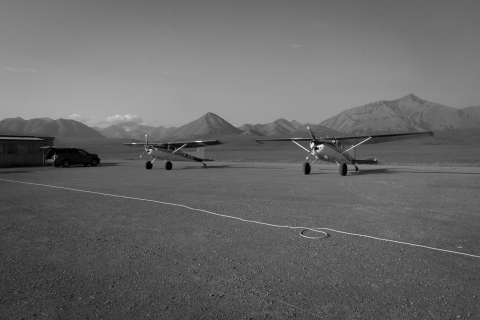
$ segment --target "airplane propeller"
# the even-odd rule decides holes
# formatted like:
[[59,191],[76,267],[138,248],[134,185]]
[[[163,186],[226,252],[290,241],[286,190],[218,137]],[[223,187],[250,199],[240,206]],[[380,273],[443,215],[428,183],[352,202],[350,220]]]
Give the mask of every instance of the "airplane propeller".
[[145,141],[144,150],[140,156],[140,158],[142,157],[145,152],[147,152],[148,146],[149,148],[148,141],[148,136],[149,135],[145,134]]
[[308,160],[310,157],[310,155],[313,155],[318,159],[317,155],[316,157],[315,149],[317,146],[323,144],[323,141],[317,140],[317,139],[314,134],[312,130],[307,125],[307,128],[312,138],[311,145],[310,153],[307,157],[306,159]]
[[313,132],[308,125],[307,128],[314,142],[315,141],[317,140]]

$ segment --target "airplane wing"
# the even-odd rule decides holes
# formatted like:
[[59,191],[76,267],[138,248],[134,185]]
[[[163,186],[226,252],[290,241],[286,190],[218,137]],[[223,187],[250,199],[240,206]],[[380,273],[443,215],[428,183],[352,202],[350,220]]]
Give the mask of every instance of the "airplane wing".
[[343,137],[333,139],[339,141],[343,144],[354,144],[359,143],[366,139],[371,138],[363,144],[374,144],[402,140],[423,138],[427,137],[434,136],[433,132],[430,131],[426,132],[403,133],[395,134],[370,135]]
[[122,144],[128,146],[141,147],[145,147],[145,144],[143,143],[124,143]]
[[[222,144],[224,143],[218,140],[205,140],[203,141],[189,141],[179,142],[157,143],[148,143],[148,146],[159,148],[168,148],[169,146],[175,148],[196,148],[217,145]],[[144,147],[146,143],[123,143],[124,145],[131,146],[139,146]]]
[[[343,144],[354,144],[362,142],[366,139],[371,138],[363,144],[373,144],[394,141],[410,139],[415,139],[427,137],[434,136],[433,132],[427,131],[429,132],[401,133],[397,134],[369,135],[338,137],[315,139],[318,141],[332,141],[334,140],[339,141]],[[279,139],[256,139],[257,142],[262,143],[262,141],[312,141],[312,138],[281,138]]]
[[281,138],[277,139],[255,139],[256,142],[263,144],[262,140],[263,141],[312,141],[312,138]]

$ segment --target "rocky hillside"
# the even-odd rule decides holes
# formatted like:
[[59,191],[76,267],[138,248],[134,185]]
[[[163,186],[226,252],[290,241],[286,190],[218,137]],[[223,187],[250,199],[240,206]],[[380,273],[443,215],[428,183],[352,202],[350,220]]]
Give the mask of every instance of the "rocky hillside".
[[423,100],[412,94],[411,94],[397,100],[389,101],[381,101],[354,108],[344,111],[339,114],[320,123],[322,125],[348,134],[381,133],[389,133],[432,130],[434,131],[449,130],[457,130],[480,129],[480,107],[471,107],[463,109],[457,109],[430,102]]

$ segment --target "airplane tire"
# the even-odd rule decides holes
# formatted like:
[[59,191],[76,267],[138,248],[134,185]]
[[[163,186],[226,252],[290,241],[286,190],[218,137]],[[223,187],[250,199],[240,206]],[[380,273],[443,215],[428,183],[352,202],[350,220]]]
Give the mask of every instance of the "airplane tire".
[[145,165],[145,168],[148,170],[152,169],[153,165],[151,161],[147,161]]
[[310,173],[311,169],[311,165],[307,162],[306,161],[303,165],[303,171],[305,175],[311,174]]
[[173,166],[171,162],[170,161],[166,161],[168,162],[165,162],[165,169],[167,170],[171,170]]
[[345,163],[341,163],[343,164],[340,164],[339,168],[339,172],[341,176],[343,176],[347,175],[347,165]]

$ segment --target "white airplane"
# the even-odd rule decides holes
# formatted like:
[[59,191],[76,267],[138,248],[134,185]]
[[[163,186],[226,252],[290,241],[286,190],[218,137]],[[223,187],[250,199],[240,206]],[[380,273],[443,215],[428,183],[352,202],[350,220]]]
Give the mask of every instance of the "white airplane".
[[[377,164],[377,159],[355,159],[356,147],[363,144],[372,144],[400,140],[413,139],[431,136],[434,136],[433,132],[425,132],[405,133],[395,134],[373,135],[357,136],[317,139],[308,126],[307,128],[312,138],[295,138],[273,139],[256,139],[257,142],[262,143],[262,141],[291,141],[298,145],[309,153],[303,166],[303,170],[304,174],[309,174],[314,163],[319,160],[327,162],[335,162],[339,167],[339,173],[344,177],[347,173],[347,164],[355,166],[355,173],[358,169],[357,164]],[[299,144],[297,141],[310,141],[310,150]],[[315,157],[314,161],[310,163],[308,161],[311,155]],[[349,150],[353,150],[354,155],[349,154]],[[344,144],[352,145],[347,149]]]
[[[217,140],[193,141],[160,143],[148,143],[148,138],[145,134],[145,144],[135,143],[122,143],[127,146],[144,147],[145,151],[153,160],[151,161],[147,161],[145,165],[146,169],[152,169],[154,160],[161,159],[165,161],[165,170],[171,170],[173,166],[171,161],[187,161],[202,162],[205,168],[205,162],[210,161],[214,161],[214,159],[210,159],[204,158],[204,147],[223,144],[221,141]],[[188,153],[181,150],[185,148],[197,148],[197,152],[190,152]],[[143,153],[139,156],[142,157]]]

